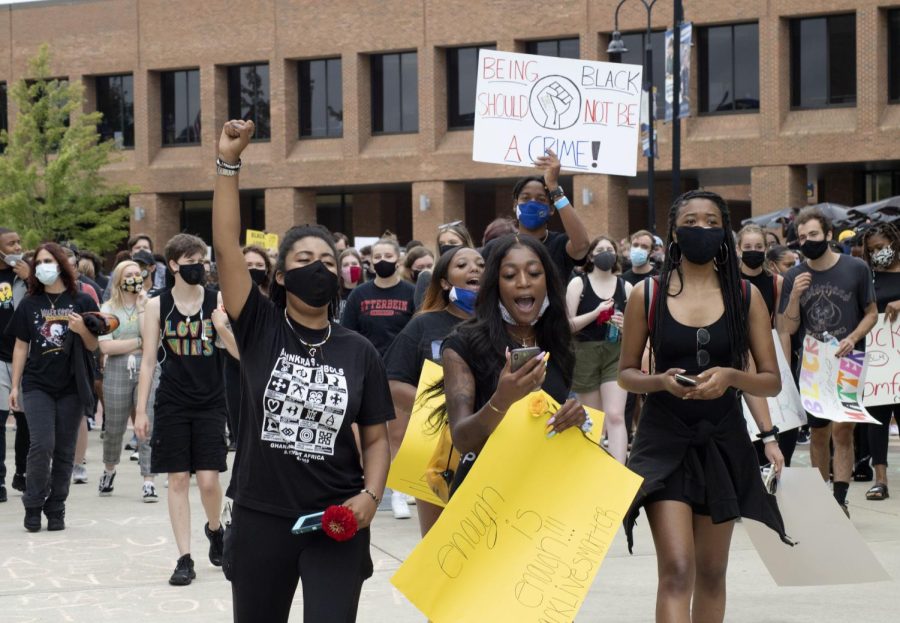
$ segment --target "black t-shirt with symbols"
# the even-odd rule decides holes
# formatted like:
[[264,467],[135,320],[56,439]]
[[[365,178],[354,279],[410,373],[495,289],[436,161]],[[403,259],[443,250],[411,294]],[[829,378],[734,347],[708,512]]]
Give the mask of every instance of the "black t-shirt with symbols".
[[337,505],[358,494],[364,486],[363,472],[351,424],[363,426],[383,424],[395,416],[383,362],[376,349],[365,338],[334,323],[330,324],[331,334],[313,355],[300,339],[310,344],[323,342],[328,330],[311,330],[287,320],[283,310],[252,288],[239,318],[231,321],[240,353],[243,394],[240,413],[237,450],[232,478],[227,494],[237,503],[262,512],[293,518]]
[[425,360],[441,363],[441,346],[444,340],[452,331],[463,320],[447,311],[425,312],[414,318],[395,339],[385,356],[385,361],[389,380],[401,381],[416,386]]
[[23,375],[22,392],[41,390],[55,397],[77,392],[69,356],[63,348],[69,330],[68,317],[73,312],[80,314],[90,311],[98,311],[97,306],[89,295],[79,292],[74,295],[65,292],[58,294],[27,295],[15,311],[14,316],[7,330],[16,338],[29,343],[30,348]]
[[[15,309],[13,292],[13,288],[17,274],[10,268],[0,270],[0,332],[2,332],[2,336],[0,336],[0,361],[11,362],[16,336],[6,330],[13,317]],[[6,405],[0,406],[0,408],[6,409]]]

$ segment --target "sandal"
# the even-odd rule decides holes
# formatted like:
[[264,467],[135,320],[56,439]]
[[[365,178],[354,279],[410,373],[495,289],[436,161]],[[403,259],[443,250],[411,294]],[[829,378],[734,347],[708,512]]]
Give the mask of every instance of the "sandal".
[[884,483],[878,483],[869,489],[866,493],[866,499],[870,501],[878,501],[887,499],[889,496],[888,486]]

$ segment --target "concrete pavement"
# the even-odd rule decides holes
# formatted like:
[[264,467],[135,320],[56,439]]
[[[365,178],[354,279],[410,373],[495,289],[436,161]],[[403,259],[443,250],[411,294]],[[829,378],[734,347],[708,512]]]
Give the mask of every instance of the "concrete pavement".
[[[114,621],[219,622],[231,620],[230,586],[207,559],[202,514],[196,487],[192,487],[194,551],[198,577],[190,587],[171,587],[166,583],[177,557],[167,515],[163,478],[158,478],[159,504],[141,503],[139,470],[124,451],[112,497],[99,498],[96,485],[102,468],[99,432],[91,432],[88,454],[89,484],[72,486],[67,513],[67,528],[64,532],[28,534],[21,525],[24,513],[19,493],[8,488],[11,499],[0,507],[0,620],[4,623]],[[893,578],[891,582],[836,587],[780,588],[775,585],[741,526],[736,527],[728,575],[729,600],[725,621],[737,623],[790,623],[856,620],[874,623],[897,621],[900,616],[900,468],[891,467],[890,479],[898,487],[896,496],[883,502],[866,502],[864,495],[869,483],[852,483],[849,497],[853,523]],[[656,584],[656,561],[645,520],[637,528],[635,554],[629,557],[620,531],[576,620],[644,623],[653,620]],[[395,521],[389,512],[380,511],[373,526],[372,551],[376,574],[363,587],[358,621],[368,623],[426,621],[424,617],[392,586],[388,580],[419,540],[414,508],[412,520]],[[808,447],[799,447],[794,465],[808,465]],[[302,621],[302,596],[298,590],[292,621]],[[900,466],[900,446],[894,437],[889,461]],[[12,428],[8,430],[7,466],[12,466]],[[222,478],[224,488],[230,474]]]

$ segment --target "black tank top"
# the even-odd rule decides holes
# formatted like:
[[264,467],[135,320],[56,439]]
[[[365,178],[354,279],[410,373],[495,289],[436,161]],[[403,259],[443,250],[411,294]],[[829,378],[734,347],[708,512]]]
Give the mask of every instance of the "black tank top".
[[[724,313],[712,324],[705,327],[709,334],[709,341],[704,345],[699,344],[697,336],[699,328],[681,324],[673,318],[663,302],[660,329],[665,337],[662,341],[659,350],[654,351],[656,371],[663,372],[672,368],[680,368],[686,370],[686,375],[694,376],[707,369],[714,367],[732,367],[731,351],[726,319]],[[717,421],[735,406],[737,391],[731,387],[720,398],[712,400],[684,400],[664,391],[650,394],[651,402],[656,401],[686,421],[696,421],[702,419]],[[698,349],[705,349],[710,355],[709,363],[702,367],[698,365],[697,358]],[[749,296],[744,300],[744,313],[746,318],[749,312]]]
[[774,316],[778,303],[775,299],[775,277],[763,270],[759,275],[751,276],[742,273],[742,277],[755,286],[760,292],[769,312],[770,318],[774,326]]
[[217,335],[211,317],[217,305],[217,292],[205,288],[203,302],[199,313],[186,317],[177,309],[171,290],[164,291],[160,296],[160,326],[161,336],[158,357],[160,362],[161,374],[156,396],[157,405],[169,405],[192,411],[206,411],[221,410],[224,416],[225,401],[222,351],[215,347]]
[[[587,275],[583,274],[579,277],[583,283],[582,295],[575,315],[583,315],[596,309],[600,304],[609,299],[601,299],[594,290]],[[602,341],[606,339],[607,331],[607,324],[598,325],[596,322],[592,322],[576,334],[576,339],[583,342],[592,341]],[[625,282],[621,277],[617,277],[617,282],[613,297],[617,311],[624,311],[627,300],[625,292]]]

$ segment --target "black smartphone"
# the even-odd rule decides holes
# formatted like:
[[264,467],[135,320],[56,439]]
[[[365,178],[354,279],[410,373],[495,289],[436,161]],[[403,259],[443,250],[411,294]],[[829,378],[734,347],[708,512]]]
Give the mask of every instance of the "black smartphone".
[[291,532],[296,535],[310,533],[322,529],[322,518],[325,512],[319,512],[299,517],[298,519],[292,528]]
[[514,372],[521,368],[528,360],[536,357],[541,351],[541,347],[526,347],[513,349],[510,354],[511,358],[510,370]]
[[677,383],[683,386],[688,387],[694,387],[698,385],[698,381],[690,377],[679,374],[675,374],[674,377]]

